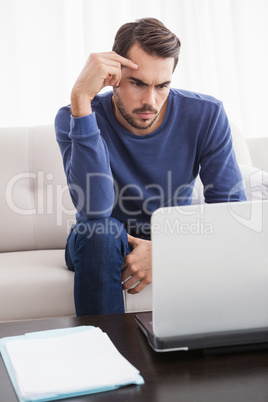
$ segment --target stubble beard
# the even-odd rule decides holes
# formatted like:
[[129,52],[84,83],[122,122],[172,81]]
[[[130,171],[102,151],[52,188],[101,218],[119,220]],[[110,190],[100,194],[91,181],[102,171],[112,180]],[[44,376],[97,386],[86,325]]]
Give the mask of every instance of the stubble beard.
[[139,113],[148,112],[155,113],[155,117],[150,121],[149,122],[145,119],[141,120],[145,123],[143,124],[138,124],[133,116],[127,113],[124,107],[120,97],[119,95],[115,90],[113,95],[115,104],[122,117],[126,120],[131,127],[142,130],[150,128],[158,117],[160,113],[161,110],[159,111],[155,110],[157,109],[152,108],[148,105],[144,105],[143,108],[139,109],[134,109],[132,113]]

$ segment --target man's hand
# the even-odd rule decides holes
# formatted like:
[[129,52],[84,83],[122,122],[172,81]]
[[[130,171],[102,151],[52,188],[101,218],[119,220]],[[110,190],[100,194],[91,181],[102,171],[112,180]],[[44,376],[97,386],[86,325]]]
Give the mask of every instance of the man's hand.
[[[128,242],[133,248],[132,252],[125,257],[124,263],[121,270],[122,272],[121,277],[123,285],[123,289],[128,289],[128,293],[133,294],[139,293],[143,289],[152,282],[151,255],[151,241],[141,239],[133,237],[128,234]],[[130,289],[135,283],[136,285],[134,288]]]
[[114,52],[107,52],[105,53],[94,53],[90,55],[72,90],[71,97],[72,113],[74,117],[81,117],[92,113],[91,106],[91,102],[96,95],[100,92],[100,90],[106,86],[119,86],[121,78],[121,65],[132,69],[136,69],[139,67],[130,60],[120,56]]

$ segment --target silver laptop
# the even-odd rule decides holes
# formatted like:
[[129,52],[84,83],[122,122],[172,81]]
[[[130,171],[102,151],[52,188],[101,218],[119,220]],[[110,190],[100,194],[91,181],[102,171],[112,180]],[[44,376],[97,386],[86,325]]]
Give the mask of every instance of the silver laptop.
[[136,319],[154,350],[159,351],[201,349],[215,350],[219,348],[252,348],[268,346],[268,200],[266,201],[238,202],[162,208],[154,212],[151,219],[152,241],[152,274],[153,312],[136,314]]

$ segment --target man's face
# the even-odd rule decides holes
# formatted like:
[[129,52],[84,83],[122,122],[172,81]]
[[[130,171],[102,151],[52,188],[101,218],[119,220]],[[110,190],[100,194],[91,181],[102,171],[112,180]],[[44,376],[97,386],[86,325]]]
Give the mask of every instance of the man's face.
[[174,64],[174,58],[160,58],[149,55],[141,49],[138,45],[134,45],[129,51],[128,58],[139,66],[138,70],[133,70],[123,66],[121,80],[118,88],[114,88],[113,102],[115,114],[120,124],[128,130],[137,135],[143,135],[151,133],[158,128],[164,119],[166,111],[167,101]]

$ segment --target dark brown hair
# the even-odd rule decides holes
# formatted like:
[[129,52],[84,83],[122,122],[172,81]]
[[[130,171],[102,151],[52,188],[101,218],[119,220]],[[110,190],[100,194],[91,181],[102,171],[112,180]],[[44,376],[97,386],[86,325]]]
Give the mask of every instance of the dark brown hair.
[[133,22],[127,23],[121,26],[117,32],[115,38],[113,48],[112,50],[124,57],[128,57],[128,53],[130,49],[134,44],[138,43],[141,48],[147,53],[151,55],[155,55],[161,58],[165,58],[174,57],[174,66],[173,71],[174,71],[178,62],[181,43],[177,36],[170,31],[162,22],[154,18],[144,18]]

